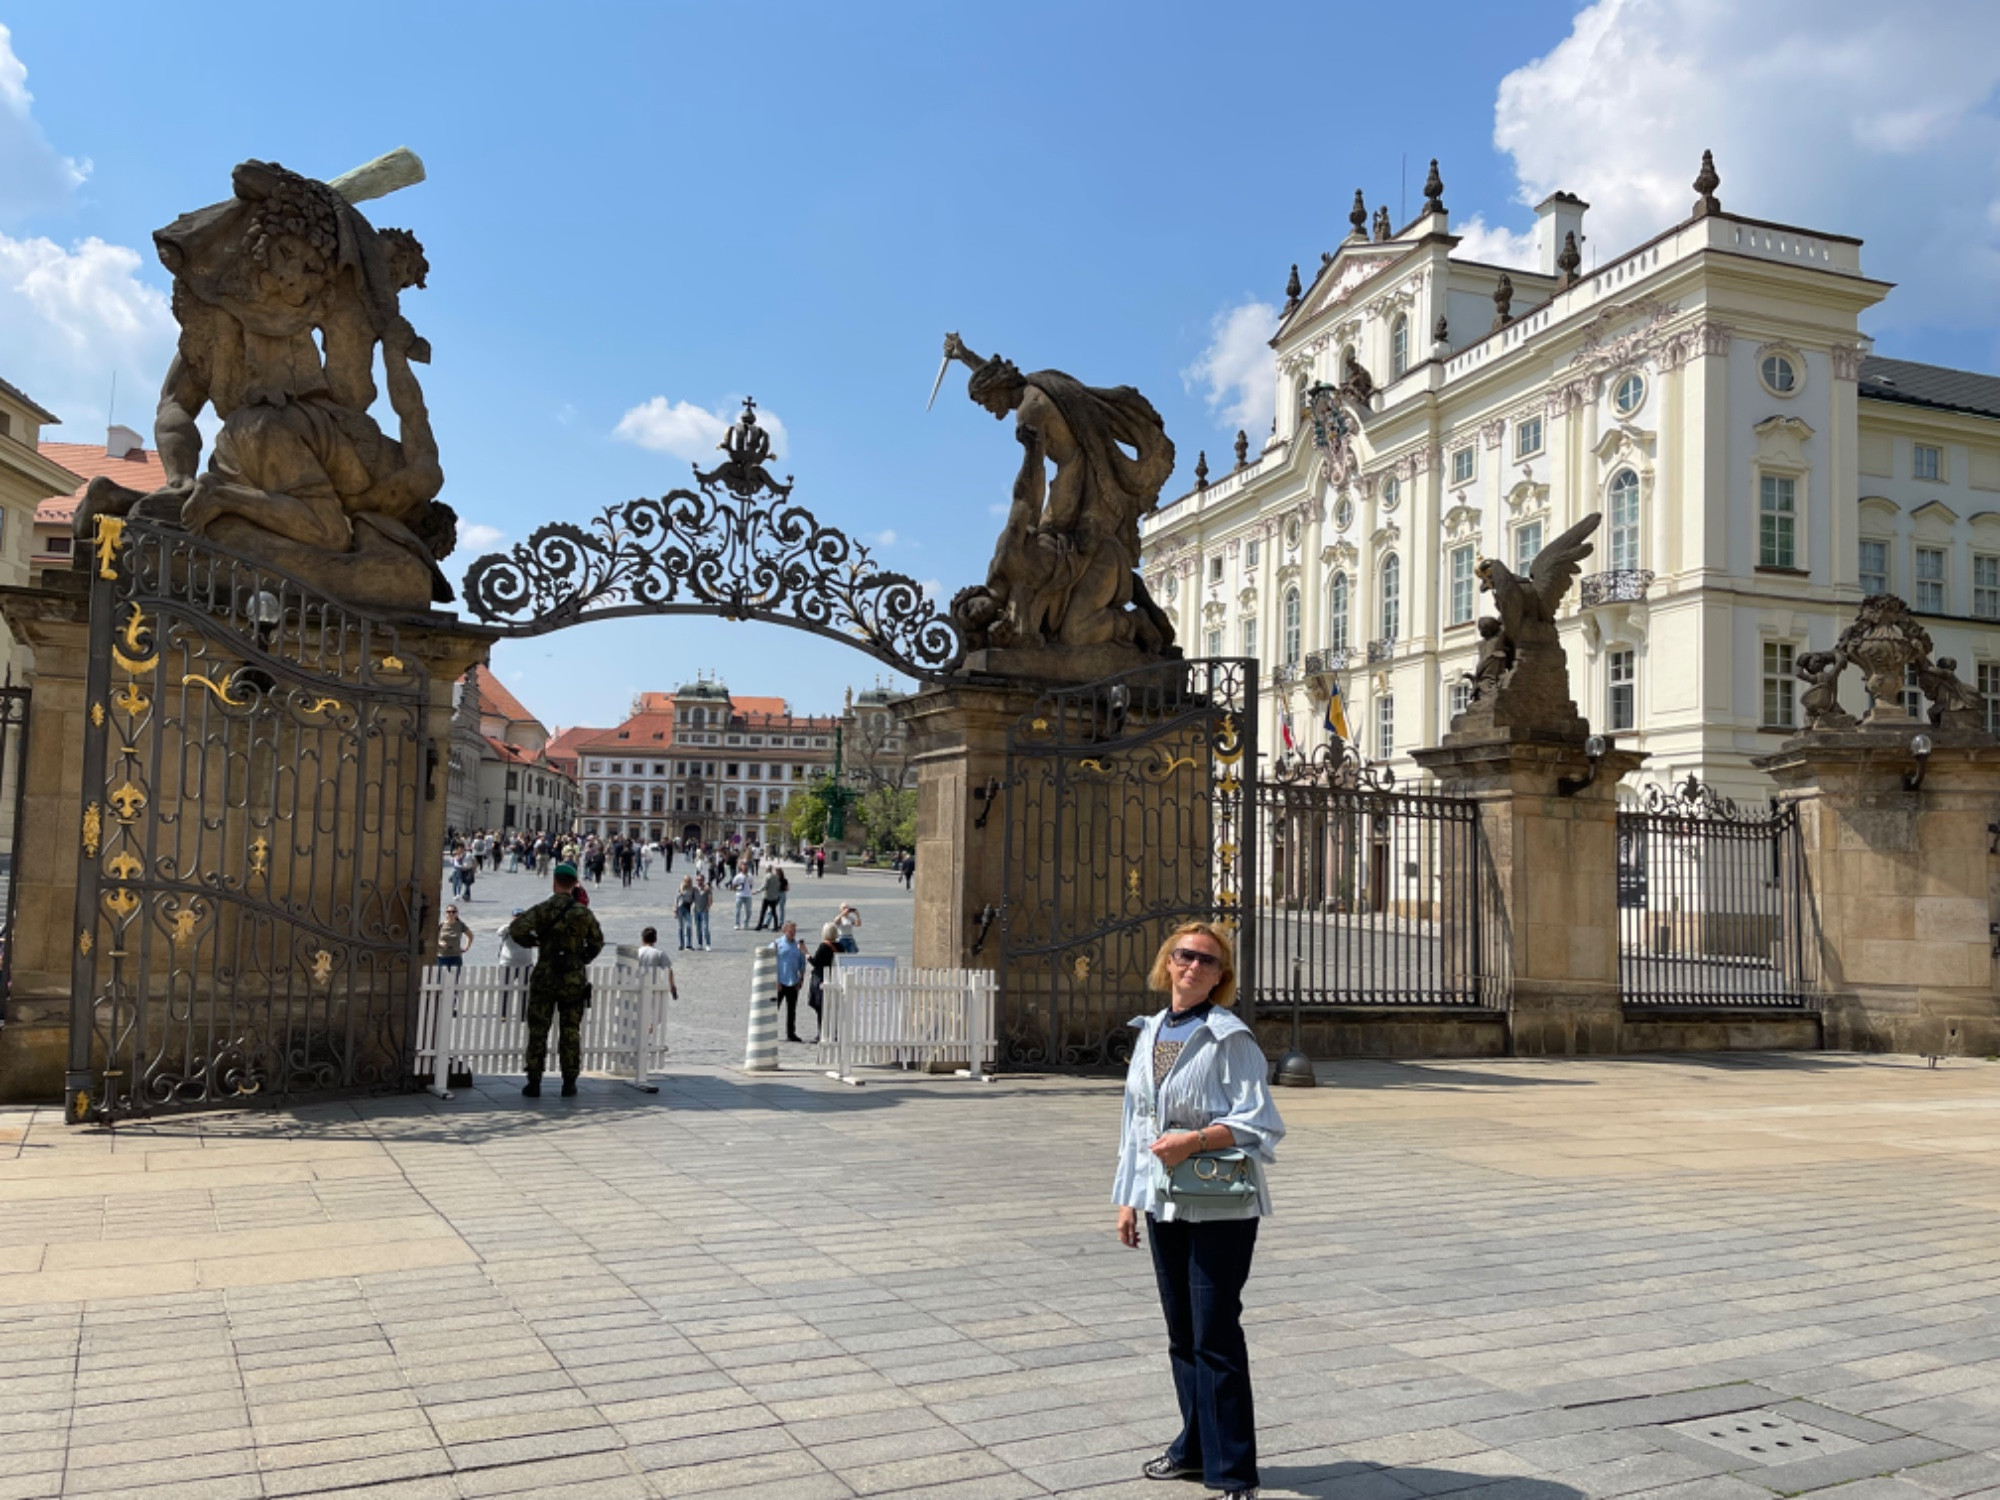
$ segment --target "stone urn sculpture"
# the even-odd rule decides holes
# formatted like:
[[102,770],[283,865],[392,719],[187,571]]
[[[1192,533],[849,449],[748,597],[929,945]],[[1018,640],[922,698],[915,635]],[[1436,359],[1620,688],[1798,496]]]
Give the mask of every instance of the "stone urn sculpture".
[[1929,659],[1932,644],[1927,632],[1912,617],[1906,603],[1895,595],[1879,594],[1863,599],[1855,619],[1840,635],[1835,654],[1861,668],[1872,705],[1861,722],[1866,725],[1912,722],[1902,699],[1910,665]]

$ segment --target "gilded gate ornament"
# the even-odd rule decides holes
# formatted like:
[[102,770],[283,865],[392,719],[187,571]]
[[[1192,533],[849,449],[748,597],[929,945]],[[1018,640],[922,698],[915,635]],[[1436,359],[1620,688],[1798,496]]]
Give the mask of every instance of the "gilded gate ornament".
[[136,720],[151,705],[149,696],[140,691],[136,682],[128,681],[112,694],[112,701],[129,719]]
[[87,928],[79,933],[78,942],[78,951],[82,954],[87,955],[91,952],[93,945],[93,935]]
[[128,889],[120,886],[102,898],[104,907],[121,921],[128,919],[139,907],[139,899]]
[[128,851],[121,851],[107,860],[107,871],[117,880],[128,881],[136,878],[143,870],[143,862]]
[[115,563],[122,541],[125,522],[123,517],[100,515],[95,518],[93,541],[99,568],[98,577],[107,580],[115,580],[118,576]]
[[138,814],[147,804],[147,796],[129,781],[124,781],[110,793],[109,800],[120,823],[129,825],[135,822]]
[[261,836],[252,840],[250,847],[249,874],[261,876],[268,874],[268,854],[270,845],[268,839]]
[[329,984],[333,973],[334,961],[330,952],[322,948],[314,953],[311,968],[311,978],[316,984],[325,985]]
[[94,727],[103,728],[106,716],[102,702],[92,704],[90,711],[90,718]]
[[198,915],[193,909],[184,909],[174,914],[171,920],[171,936],[176,947],[184,949],[192,942],[199,919]]
[[82,817],[82,847],[86,857],[95,858],[98,852],[102,831],[102,814],[99,804],[93,801],[86,805]]
[[152,670],[157,664],[158,655],[148,655],[153,649],[152,631],[145,624],[141,607],[135,602],[128,606],[129,612],[126,622],[119,632],[119,637],[130,650],[130,654],[113,644],[112,653],[114,661],[127,672],[135,676]]
[[205,688],[215,696],[223,705],[231,707],[246,707],[250,702],[250,697],[231,698],[229,691],[229,683],[226,678],[221,685],[205,675],[189,673],[183,677],[183,687],[198,686]]

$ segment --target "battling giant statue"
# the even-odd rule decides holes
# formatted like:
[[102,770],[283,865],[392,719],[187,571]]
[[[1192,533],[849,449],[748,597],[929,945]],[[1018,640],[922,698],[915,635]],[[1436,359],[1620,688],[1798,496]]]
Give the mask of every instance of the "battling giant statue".
[[[454,597],[437,564],[455,545],[456,516],[436,499],[444,480],[422,391],[411,365],[429,362],[430,348],[401,312],[401,293],[423,286],[428,268],[420,243],[407,230],[375,228],[355,205],[423,178],[421,163],[401,150],[328,184],[255,159],[234,168],[231,198],[183,216],[154,235],[157,253],[173,277],[172,307],[181,332],[157,408],[155,432],[167,483],[149,495],[96,479],[76,514],[77,535],[86,536],[99,514],[132,515],[179,527],[292,575],[345,603],[397,612],[421,611]],[[399,434],[390,438],[371,414],[378,352]],[[221,424],[205,470],[198,419],[206,407]]]
[[1523,576],[1496,559],[1481,559],[1475,570],[1481,591],[1492,595],[1498,617],[1482,620],[1480,654],[1471,678],[1469,707],[1454,717],[1446,742],[1494,735],[1583,741],[1589,728],[1571,699],[1566,658],[1555,621],[1560,603],[1593,549],[1589,539],[1601,523],[1600,513],[1592,513],[1538,550]]
[[1024,374],[1006,358],[982,358],[949,333],[940,374],[955,359],[972,369],[967,395],[999,420],[1012,412],[1023,453],[1008,514],[984,584],[963,590],[952,602],[952,614],[965,639],[970,667],[1029,676],[1081,678],[1107,675],[1126,666],[1179,655],[1171,621],[1152,599],[1139,572],[1140,518],[1155,509],[1176,453],[1158,413],[1146,398],[1130,386],[1097,389],[1053,369]]

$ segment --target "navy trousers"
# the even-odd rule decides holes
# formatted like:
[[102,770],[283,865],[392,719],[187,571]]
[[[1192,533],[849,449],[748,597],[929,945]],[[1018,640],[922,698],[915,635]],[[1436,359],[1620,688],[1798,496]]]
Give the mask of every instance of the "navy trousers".
[[1228,1491],[1258,1486],[1254,1410],[1246,1343],[1241,1324],[1241,1293],[1249,1274],[1258,1226],[1257,1218],[1197,1223],[1149,1219],[1149,1243],[1168,1329],[1169,1357],[1184,1428],[1165,1451],[1176,1463],[1200,1469],[1209,1488]]

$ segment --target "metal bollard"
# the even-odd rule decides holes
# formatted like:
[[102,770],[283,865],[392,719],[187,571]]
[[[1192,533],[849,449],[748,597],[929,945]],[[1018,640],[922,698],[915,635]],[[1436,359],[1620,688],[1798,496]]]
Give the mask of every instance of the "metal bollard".
[[745,1071],[775,1071],[777,1067],[778,1039],[777,996],[777,952],[775,943],[754,948],[745,1057],[743,1067]]

